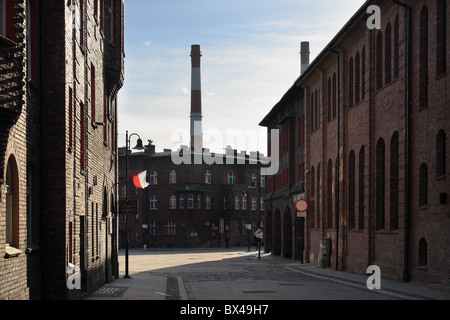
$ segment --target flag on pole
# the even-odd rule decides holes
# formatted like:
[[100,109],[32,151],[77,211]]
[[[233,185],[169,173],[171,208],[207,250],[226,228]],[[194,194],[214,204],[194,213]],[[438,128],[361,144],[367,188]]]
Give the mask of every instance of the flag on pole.
[[144,189],[150,185],[146,182],[147,170],[142,172],[137,175],[133,176],[133,181],[136,188],[140,189]]

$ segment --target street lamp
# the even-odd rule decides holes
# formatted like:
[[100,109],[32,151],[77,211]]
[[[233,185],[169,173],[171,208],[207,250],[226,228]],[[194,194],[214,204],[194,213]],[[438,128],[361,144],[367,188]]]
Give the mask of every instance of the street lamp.
[[[126,134],[126,178],[126,201],[128,201],[128,182],[129,184],[128,177],[128,158],[129,154],[130,140],[132,136],[136,136],[138,137],[137,144],[133,149],[134,150],[141,150],[141,151],[146,149],[143,145],[142,141],[139,135],[135,133],[134,133],[129,136],[128,131],[127,129]],[[124,278],[130,278],[129,273],[129,247],[128,224],[128,217],[129,216],[125,215],[125,222],[126,236],[125,259],[125,273]]]

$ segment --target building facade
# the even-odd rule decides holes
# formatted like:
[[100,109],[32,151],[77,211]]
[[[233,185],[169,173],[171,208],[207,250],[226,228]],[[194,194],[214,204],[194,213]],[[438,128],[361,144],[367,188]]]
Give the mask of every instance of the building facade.
[[[128,183],[128,199],[137,201],[137,216],[121,216],[120,229],[120,244],[123,249],[128,235],[129,248],[180,248],[253,246],[255,243],[253,235],[263,223],[264,209],[265,177],[260,175],[261,164],[256,153],[253,161],[248,154],[238,152],[229,148],[225,155],[212,154],[216,161],[211,165],[203,161],[199,164],[194,164],[194,154],[186,147],[174,152],[168,150],[158,153],[150,142],[146,151],[138,153],[129,153],[128,160],[129,165],[128,178],[147,170],[147,181],[150,185],[145,189],[136,189],[132,183]],[[125,169],[126,157],[125,148],[120,153],[120,176],[122,181],[127,179]],[[126,199],[127,188],[125,182],[121,187],[121,199]],[[172,160],[172,156],[183,157],[183,163],[178,164]]]
[[[265,250],[274,254],[303,261],[304,257],[305,221],[304,216],[298,216],[295,207],[296,202],[305,197],[305,120],[305,111],[303,91],[298,89],[294,84],[263,120],[260,125],[268,128],[268,143],[269,157],[273,157],[272,153],[278,149],[279,170],[276,175],[267,177],[267,193],[265,197],[266,209],[266,225]],[[272,141],[272,134],[273,130],[278,130],[279,136],[278,141]],[[274,143],[278,143],[278,148],[273,148]]]
[[8,71],[1,78],[2,120],[9,121],[7,126],[2,126],[1,147],[1,202],[0,239],[5,239],[4,256],[0,261],[1,277],[0,298],[5,299],[75,299],[91,292],[118,275],[117,248],[117,184],[118,168],[116,134],[117,126],[117,94],[123,83],[123,10],[124,2],[119,0],[112,1],[84,0],[75,1],[1,0],[1,25],[5,26],[0,37],[2,69]]
[[[449,95],[446,89],[449,80],[448,67],[448,23],[449,9],[445,1],[386,1],[367,1],[353,16],[295,82],[299,90],[303,90],[306,118],[306,180],[306,197],[310,205],[306,221],[305,253],[306,261],[325,267],[331,267],[365,274],[368,265],[379,265],[383,276],[405,281],[439,282],[449,278],[448,197],[450,190],[448,170]],[[371,28],[368,19],[373,17],[366,11],[371,4],[380,7],[379,27]]]

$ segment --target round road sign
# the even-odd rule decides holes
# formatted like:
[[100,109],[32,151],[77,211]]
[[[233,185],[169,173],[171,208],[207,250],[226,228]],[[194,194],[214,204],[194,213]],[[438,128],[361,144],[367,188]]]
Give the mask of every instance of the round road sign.
[[306,200],[300,199],[302,200],[297,201],[295,205],[296,208],[298,212],[306,212],[308,208],[308,202]]

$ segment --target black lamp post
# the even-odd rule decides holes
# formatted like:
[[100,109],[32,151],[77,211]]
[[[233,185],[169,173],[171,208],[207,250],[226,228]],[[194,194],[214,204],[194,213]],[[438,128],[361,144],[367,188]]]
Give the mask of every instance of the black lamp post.
[[[132,136],[137,136],[138,138],[136,147],[133,148],[133,150],[145,150],[146,148],[144,147],[139,135],[135,133],[131,134],[129,137],[128,132],[127,130],[126,132],[126,201],[128,201],[128,182],[129,184],[128,177],[128,158],[129,154],[130,140]],[[125,222],[126,236],[125,259],[125,273],[124,278],[130,278],[129,271],[129,247],[128,224],[128,217],[129,216],[125,215]]]

